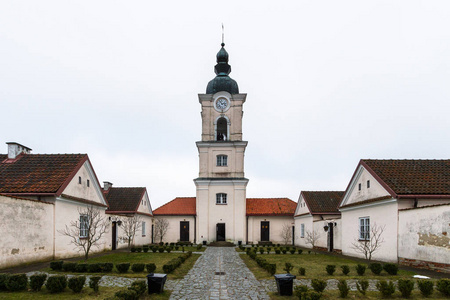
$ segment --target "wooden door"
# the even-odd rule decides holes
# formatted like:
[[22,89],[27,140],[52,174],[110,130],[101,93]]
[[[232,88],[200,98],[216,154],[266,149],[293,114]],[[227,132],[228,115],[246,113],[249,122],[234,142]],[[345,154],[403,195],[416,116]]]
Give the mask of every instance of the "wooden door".
[[112,222],[112,250],[116,250],[117,240],[117,222],[113,221],[115,222]]
[[225,241],[225,223],[219,223],[217,224],[216,241]]
[[189,221],[181,221],[180,224],[180,241],[189,241]]
[[261,241],[270,241],[270,233],[269,235],[270,230],[270,226],[269,221],[261,221]]

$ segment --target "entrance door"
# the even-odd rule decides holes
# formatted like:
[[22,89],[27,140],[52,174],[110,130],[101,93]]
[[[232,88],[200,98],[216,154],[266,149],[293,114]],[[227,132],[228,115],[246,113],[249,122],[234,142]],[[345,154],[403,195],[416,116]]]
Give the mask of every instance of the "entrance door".
[[270,233],[269,221],[261,221],[261,241],[268,241],[270,240],[269,231]]
[[180,241],[189,241],[189,221],[180,221]]
[[113,221],[115,222],[112,222],[112,250],[116,250],[117,240],[117,222]]
[[219,241],[225,241],[225,223],[218,223],[217,225],[216,236],[216,240]]
[[328,223],[328,250],[329,252],[333,252],[334,246],[334,228],[333,223]]

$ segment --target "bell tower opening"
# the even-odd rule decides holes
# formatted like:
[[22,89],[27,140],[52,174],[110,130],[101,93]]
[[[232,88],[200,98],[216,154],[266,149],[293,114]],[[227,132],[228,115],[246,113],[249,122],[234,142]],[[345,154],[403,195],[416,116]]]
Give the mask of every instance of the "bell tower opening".
[[224,141],[228,140],[228,123],[226,118],[222,117],[218,119],[217,124],[217,128],[216,132],[217,132],[216,136],[216,140],[219,141]]

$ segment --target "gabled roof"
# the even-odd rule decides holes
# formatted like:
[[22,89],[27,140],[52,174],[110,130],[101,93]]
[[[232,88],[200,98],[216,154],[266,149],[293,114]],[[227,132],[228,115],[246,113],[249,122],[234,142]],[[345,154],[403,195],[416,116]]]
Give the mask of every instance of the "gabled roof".
[[359,163],[370,172],[394,197],[404,195],[450,195],[450,160],[379,160],[363,159]]
[[178,197],[154,210],[153,211],[153,215],[157,216],[158,215],[196,215],[196,197]]
[[117,212],[132,213],[137,212],[141,201],[146,191],[146,187],[110,187],[107,191],[103,191],[104,195],[109,206],[109,209],[106,211]]
[[343,196],[345,192],[343,191],[302,191],[301,193],[311,214],[337,213],[339,213],[338,208]]
[[7,159],[7,155],[0,154],[0,193],[13,194],[26,194],[35,195],[49,194],[60,195],[71,179],[88,158],[87,154],[21,154],[16,159],[12,160]]
[[297,203],[287,198],[247,198],[246,205],[246,215],[249,216],[293,216],[297,205]]

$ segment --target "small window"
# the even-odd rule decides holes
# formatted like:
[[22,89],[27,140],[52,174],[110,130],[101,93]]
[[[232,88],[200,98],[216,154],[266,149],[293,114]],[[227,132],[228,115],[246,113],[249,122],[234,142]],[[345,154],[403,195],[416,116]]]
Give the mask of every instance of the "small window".
[[370,238],[370,218],[368,217],[362,217],[360,218],[359,219],[359,240],[369,240]]
[[217,155],[217,166],[227,166],[227,155]]
[[146,236],[146,224],[143,220],[142,225],[142,235],[143,237]]
[[367,188],[370,188],[370,180],[367,180]]
[[227,194],[223,193],[220,193],[216,194],[216,204],[227,204]]
[[303,238],[304,238],[305,234],[305,231],[304,224],[301,224],[300,231],[300,237]]
[[362,187],[361,183],[359,183],[358,186],[358,190],[360,191]]
[[89,219],[87,215],[80,215],[80,238],[86,238],[88,237],[89,227]]
[[79,184],[83,183],[82,182],[81,176],[79,176]]
[[90,185],[90,181],[88,179],[87,181],[87,187],[91,186]]

